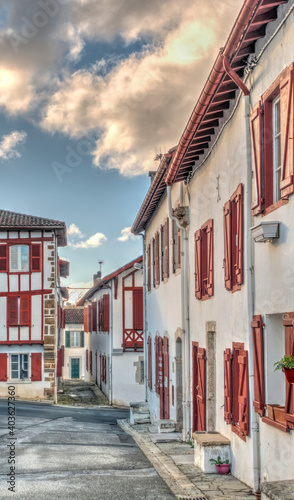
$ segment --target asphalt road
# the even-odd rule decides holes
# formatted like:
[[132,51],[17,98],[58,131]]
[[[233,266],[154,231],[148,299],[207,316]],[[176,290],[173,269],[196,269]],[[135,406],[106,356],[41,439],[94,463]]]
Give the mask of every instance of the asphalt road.
[[[151,500],[175,500],[174,496],[161,478],[130,436],[123,432],[117,424],[117,419],[128,418],[128,411],[119,409],[105,408],[71,408],[60,407],[49,404],[16,402],[15,429],[14,436],[9,435],[7,401],[0,400],[0,499],[45,500],[65,499],[134,500],[142,499]],[[8,490],[14,484],[6,482],[14,479],[9,469],[15,466],[15,492]]]

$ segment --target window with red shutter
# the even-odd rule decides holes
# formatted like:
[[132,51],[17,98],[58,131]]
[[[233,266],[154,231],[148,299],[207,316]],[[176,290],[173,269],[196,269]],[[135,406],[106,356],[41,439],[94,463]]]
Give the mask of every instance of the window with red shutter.
[[239,183],[239,186],[231,197],[229,201],[225,203],[224,208],[224,264],[225,286],[226,289],[235,291],[240,290],[240,286],[243,282],[243,185]]
[[155,242],[155,238],[153,238],[152,241],[152,257],[153,277],[153,287],[157,286],[156,285],[156,257]]
[[88,315],[88,330],[91,334],[92,330],[92,303],[90,303],[87,309]]
[[18,325],[18,308],[19,298],[17,297],[8,297],[8,326],[14,326]]
[[224,418],[227,423],[231,423],[232,417],[232,357],[230,348],[224,351]]
[[31,271],[34,272],[40,272],[41,270],[41,244],[32,244],[31,247]]
[[238,397],[239,413],[239,419],[238,421],[239,427],[244,436],[247,436],[249,433],[249,397],[248,374],[248,352],[244,350],[240,350],[238,355],[239,375]]
[[90,356],[89,362],[90,368],[90,373],[92,376],[92,350],[90,350],[90,354],[89,352]]
[[21,296],[20,299],[20,313],[19,324],[22,326],[29,326],[30,324],[30,296]]
[[[42,381],[42,353],[32,353],[31,356],[31,380],[34,381]],[[62,376],[62,351],[59,350],[58,353],[57,376]]]
[[200,229],[196,231],[194,236],[195,246],[195,295],[198,300],[203,299],[210,298],[213,294],[214,271],[213,268],[214,255],[213,250],[213,220],[209,219]]
[[293,154],[294,150],[293,146],[294,118],[293,110],[294,104],[293,102],[294,98],[293,65],[292,64],[290,71],[280,83],[280,108],[281,112],[280,121],[281,143],[281,178],[280,180],[281,196],[285,197],[294,192]]
[[0,381],[2,382],[6,382],[8,378],[7,373],[7,353],[0,353]]
[[256,215],[262,212],[262,115],[261,102],[259,101],[253,109],[251,115],[250,119],[252,142],[252,163],[253,167],[252,178],[252,205],[253,215]]
[[93,321],[92,330],[93,332],[97,332],[97,303],[96,301],[92,303],[92,323]]
[[148,386],[151,391],[152,389],[152,344],[151,337],[148,337]]
[[224,213],[224,267],[225,283],[225,287],[228,291],[232,289],[232,218],[231,201],[226,202],[223,209]]
[[143,288],[138,288],[133,290],[133,329],[136,330],[143,330]]
[[160,268],[159,243],[159,232],[157,232],[155,236],[155,248],[156,266],[156,285],[159,285],[160,283]]
[[7,245],[0,245],[0,272],[7,272],[8,270],[8,257],[7,259],[8,254],[7,249]]
[[88,326],[88,306],[85,306],[84,309],[84,331],[87,332],[89,331]]
[[165,225],[165,229],[164,233],[165,237],[164,245],[164,251],[165,255],[164,262],[165,266],[164,271],[164,277],[167,278],[169,277],[169,218],[166,218]]
[[65,311],[63,308],[61,311],[61,328],[63,328],[64,330],[65,326]]
[[176,230],[176,223],[173,219],[172,221],[172,272],[175,273],[177,267],[176,258],[176,253],[177,255],[176,249],[177,245]]
[[160,233],[160,237],[161,255],[161,281],[165,280],[164,279],[165,271],[165,226],[161,225]]
[[254,398],[253,405],[256,412],[263,416],[264,416],[265,412],[265,392],[264,369],[264,357],[263,334],[263,328],[262,319],[261,315],[255,315],[251,323],[252,335],[253,346],[254,364]]
[[207,224],[206,228],[207,242],[207,294],[209,297],[213,296],[213,284],[214,280],[213,271],[214,273],[213,266],[214,257],[213,254],[213,221],[214,220],[210,219]]
[[103,296],[103,331],[105,332],[109,332],[109,296],[110,295],[106,294],[104,295]]
[[155,338],[155,385],[154,383],[156,393],[159,394],[159,358],[159,338],[157,335]]
[[148,244],[147,251],[147,286],[149,292],[151,289],[151,246],[152,245]]
[[201,231],[200,229],[195,232],[194,240],[195,242],[195,293],[196,299],[201,299],[202,295],[202,289],[201,282],[202,284],[201,271]]

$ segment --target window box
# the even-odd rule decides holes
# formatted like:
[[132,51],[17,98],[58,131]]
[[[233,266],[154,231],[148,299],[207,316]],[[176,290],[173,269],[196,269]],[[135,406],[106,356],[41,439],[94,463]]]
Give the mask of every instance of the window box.
[[274,239],[280,238],[279,237],[279,222],[268,221],[264,221],[259,223],[259,224],[252,227],[250,229],[252,233],[254,240],[256,243],[261,242],[265,243],[266,242],[270,242]]
[[285,416],[285,406],[283,406],[277,405],[273,407],[274,415],[274,420],[281,423],[286,423]]

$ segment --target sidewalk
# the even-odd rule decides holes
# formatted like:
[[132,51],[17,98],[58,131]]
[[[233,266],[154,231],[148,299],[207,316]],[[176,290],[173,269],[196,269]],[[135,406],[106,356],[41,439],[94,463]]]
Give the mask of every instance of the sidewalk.
[[153,426],[149,424],[144,424],[130,425],[129,420],[118,420],[118,424],[124,431],[132,436],[138,445],[177,498],[183,500],[219,500],[222,498],[225,500],[256,500],[256,498],[248,487],[237,479],[230,475],[205,474],[198,468],[194,464],[194,450],[189,444],[181,442],[181,436],[176,433],[158,434],[153,432]]

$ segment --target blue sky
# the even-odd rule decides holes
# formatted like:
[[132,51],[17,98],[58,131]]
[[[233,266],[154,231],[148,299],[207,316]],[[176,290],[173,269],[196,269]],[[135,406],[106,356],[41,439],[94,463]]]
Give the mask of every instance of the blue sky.
[[67,225],[69,246],[60,250],[61,256],[70,260],[70,277],[65,281],[68,286],[89,286],[92,276],[98,270],[98,261],[103,260],[103,274],[107,274],[142,253],[141,239],[133,237],[129,231],[149,186],[148,171],[158,168],[153,156],[176,145],[206,79],[220,46],[224,45],[235,18],[242,4],[242,0],[217,0],[217,8],[204,0],[149,0],[69,0],[0,0],[0,136],[1,208],[65,221]]

